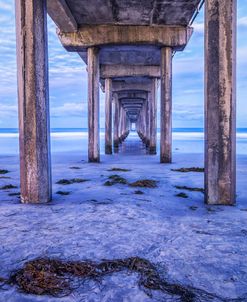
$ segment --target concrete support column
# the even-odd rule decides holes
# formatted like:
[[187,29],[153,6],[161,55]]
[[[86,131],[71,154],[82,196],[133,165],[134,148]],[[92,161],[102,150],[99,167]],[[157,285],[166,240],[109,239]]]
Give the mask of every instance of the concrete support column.
[[114,96],[114,148],[116,152],[119,146],[119,124],[120,110],[120,106],[118,98],[116,94]]
[[122,135],[123,119],[123,109],[120,103],[119,114],[119,127],[118,131],[119,130],[118,134],[118,138],[120,145],[122,142]]
[[157,79],[153,79],[152,88],[150,94],[149,92],[150,111],[150,142],[149,153],[152,154],[156,154],[157,150],[156,151],[157,133],[157,91],[158,81]]
[[171,163],[172,159],[172,48],[165,47],[161,49],[161,73],[160,90],[161,94],[160,99],[160,163]]
[[127,111],[123,110],[123,129],[122,133],[123,137],[123,141],[124,141],[127,135],[127,124],[126,126],[127,122],[126,117],[126,112]]
[[139,115],[139,136],[143,142],[143,112],[141,108]]
[[48,72],[47,28],[47,13],[45,0],[30,0],[28,1],[16,0],[16,24],[17,46],[17,63],[18,85],[19,123],[20,166],[21,198],[22,203],[43,203],[48,202],[51,198],[51,174],[50,151],[49,105]]
[[146,137],[147,135],[146,140],[147,140],[146,142],[146,146],[149,147],[150,143],[150,107],[149,109],[150,105],[149,100],[147,97],[146,104]]
[[99,51],[96,47],[88,48],[88,158],[89,162],[100,162],[100,156],[99,133]]
[[236,0],[207,0],[205,7],[205,112],[206,116],[205,121],[205,134],[206,138],[205,149],[205,202],[209,204],[217,204],[232,205],[235,203],[236,185],[236,86]]
[[142,112],[143,120],[143,142],[146,146],[147,140],[147,129],[146,114],[146,110],[147,106],[146,105],[146,100],[143,104]]
[[105,81],[105,154],[112,154],[112,80],[109,78],[108,77]]

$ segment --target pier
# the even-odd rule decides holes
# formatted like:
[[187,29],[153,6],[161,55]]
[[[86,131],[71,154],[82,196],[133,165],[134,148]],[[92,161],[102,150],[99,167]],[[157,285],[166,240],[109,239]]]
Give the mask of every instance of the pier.
[[[105,135],[105,153],[110,155],[119,148],[119,144],[127,137],[133,123],[141,139],[146,145],[150,155],[160,153],[160,164],[172,163],[172,61],[176,59],[176,52],[184,50],[193,32],[193,22],[204,1],[195,0],[187,1],[182,0],[170,1],[94,1],[88,2],[72,0],[16,0],[16,25],[17,47],[20,154],[21,199],[22,203],[45,203],[51,200],[51,171],[50,148],[48,63],[47,34],[47,13],[57,25],[57,37],[67,51],[77,53],[87,65],[88,77],[88,162],[100,163],[99,124],[100,103],[99,94],[101,88],[105,93],[105,112],[106,116]],[[236,186],[236,22],[236,0],[205,0],[205,203],[215,205],[231,205],[235,204]],[[160,150],[157,150],[157,114],[160,114]],[[157,112],[157,104],[160,100],[160,112]],[[161,94],[158,98],[158,86]]]

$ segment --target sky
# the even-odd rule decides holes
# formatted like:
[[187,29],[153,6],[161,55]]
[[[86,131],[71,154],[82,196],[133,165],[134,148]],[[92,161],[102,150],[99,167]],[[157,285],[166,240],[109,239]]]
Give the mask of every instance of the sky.
[[[56,27],[50,18],[48,18],[49,78],[50,109],[51,123],[52,128],[87,128],[87,74],[85,65],[79,56],[75,53],[68,53],[61,45],[56,35]],[[194,33],[189,43],[183,52],[177,52],[173,60],[173,128],[183,127],[187,128],[192,127],[203,127],[204,109],[204,89],[203,84],[204,80],[204,17],[203,8],[194,23]],[[16,64],[15,35],[15,17],[14,0],[0,0],[0,128],[18,128]],[[247,127],[247,108],[246,104],[247,92],[247,0],[238,0],[237,71],[237,127]],[[104,93],[101,92],[100,101],[101,127],[104,127]]]

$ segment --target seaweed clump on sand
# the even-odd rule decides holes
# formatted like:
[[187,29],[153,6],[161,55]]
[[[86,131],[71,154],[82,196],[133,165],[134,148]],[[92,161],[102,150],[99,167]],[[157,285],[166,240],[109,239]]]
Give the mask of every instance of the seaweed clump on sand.
[[57,191],[56,194],[60,195],[64,195],[65,196],[70,195],[71,192],[67,191]]
[[134,190],[134,194],[139,195],[143,195],[144,193],[144,192],[140,190],[136,190],[135,192]]
[[56,182],[56,184],[64,185],[68,185],[76,183],[82,183],[90,180],[87,179],[75,178],[71,179],[62,179]]
[[143,179],[145,180],[139,180],[129,184],[129,186],[134,187],[152,188],[156,188],[157,186],[157,181],[148,179]]
[[196,167],[192,167],[190,168],[185,168],[171,169],[171,171],[178,172],[186,173],[189,172],[197,172],[201,173],[199,172],[204,172],[204,168]]
[[9,193],[8,196],[20,196],[20,192],[12,192],[14,193]]
[[111,175],[107,178],[110,179],[104,183],[104,186],[112,186],[116,184],[128,184],[128,181],[124,178],[118,175]]
[[182,192],[177,194],[176,193],[176,197],[182,198],[186,198],[184,199],[188,198],[188,195],[186,193]]
[[132,171],[130,169],[118,168],[114,167],[114,168],[109,169],[106,171],[115,172],[127,172]]
[[202,188],[193,187],[181,186],[176,185],[175,188],[181,190],[186,190],[194,192],[199,192],[203,193],[206,191]]
[[5,190],[14,189],[18,187],[11,184],[7,184],[9,185],[5,185],[0,188],[1,190]]
[[[141,289],[158,290],[175,298],[179,298],[180,302],[211,301],[231,301],[228,299],[224,299],[216,295],[194,287],[182,285],[178,283],[170,283],[165,277],[161,277],[158,271],[152,263],[146,259],[138,257],[130,257],[130,258],[111,260],[104,260],[100,262],[86,261],[67,261],[58,259],[46,258],[41,258],[35,259],[24,264],[22,268],[12,273],[9,279],[0,278],[0,283],[8,285],[16,285],[20,291],[28,294],[41,295],[48,295],[56,297],[64,297],[70,295],[72,291],[80,286],[80,279],[89,279],[98,280],[104,276],[122,271],[127,271],[139,274],[139,280],[138,284]],[[240,298],[235,301],[246,301]]]
[[0,169],[0,174],[6,174],[10,172],[11,171],[9,171],[5,169]]
[[14,285],[17,285],[21,291],[29,294],[42,295],[50,295],[56,297],[61,297],[69,295],[75,288],[75,279],[82,278],[89,278],[97,280],[105,275],[126,270],[133,272],[138,273],[140,277],[139,282],[139,286],[152,290],[159,290],[173,296],[178,296],[184,302],[190,302],[194,301],[195,295],[192,288],[176,284],[170,283],[166,280],[163,280],[152,263],[145,259],[137,257],[131,257],[131,258],[111,260],[105,260],[99,263],[87,261],[65,261],[57,259],[44,258],[36,259],[26,263],[24,267],[15,272],[11,275],[9,280],[4,282]]

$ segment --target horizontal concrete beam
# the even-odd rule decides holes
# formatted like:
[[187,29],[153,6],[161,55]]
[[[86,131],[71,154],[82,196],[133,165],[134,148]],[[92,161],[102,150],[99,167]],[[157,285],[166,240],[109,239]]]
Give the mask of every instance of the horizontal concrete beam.
[[143,103],[123,103],[122,106],[127,108],[128,106],[128,108],[133,107],[139,108],[143,106]]
[[66,33],[71,32],[76,32],[78,28],[77,24],[65,0],[47,0],[47,10],[49,15],[53,20],[60,30]]
[[150,92],[152,88],[152,84],[134,83],[127,83],[123,81],[113,81],[112,88],[114,93],[115,92],[132,92],[132,93],[136,91],[136,92],[140,91],[145,92]]
[[125,98],[120,97],[118,98],[122,103],[127,102],[125,103],[129,102],[131,103],[135,102],[139,102],[142,103],[147,99],[141,98],[127,98],[129,97]]
[[136,107],[134,106],[138,107],[142,107],[143,103],[122,103],[122,106],[131,107]]
[[86,48],[94,46],[113,45],[154,45],[170,47],[177,51],[179,50],[183,50],[187,44],[192,34],[193,30],[191,27],[179,26],[146,26],[124,25],[85,25],[76,32],[72,33],[64,32],[60,30],[57,31],[58,36],[62,44],[66,50],[79,52]]
[[160,67],[158,66],[151,66],[121,65],[101,65],[100,72],[100,77],[103,78],[114,78],[118,77],[139,76],[146,76],[151,77],[160,78]]
[[147,92],[118,92],[120,93],[116,93],[118,94],[118,98],[121,99],[137,99],[135,98],[139,99],[141,98],[142,99],[147,99],[147,94],[148,96]]

